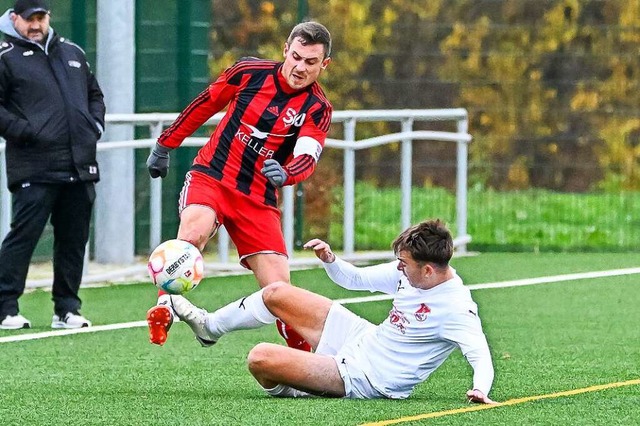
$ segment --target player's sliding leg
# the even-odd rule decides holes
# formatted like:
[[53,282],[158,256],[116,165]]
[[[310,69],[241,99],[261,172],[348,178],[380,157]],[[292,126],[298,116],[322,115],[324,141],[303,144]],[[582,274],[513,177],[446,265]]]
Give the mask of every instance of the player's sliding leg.
[[333,302],[328,298],[298,287],[281,282],[269,285],[265,290],[263,296],[263,302],[270,312],[298,333],[313,350],[317,347],[323,330],[325,321]]
[[264,325],[274,323],[276,319],[265,306],[262,298],[264,289],[229,304],[212,313],[206,311],[194,305],[183,296],[171,296],[172,307],[177,316],[190,327],[203,347],[210,346],[229,331],[258,328]]
[[344,381],[341,376],[336,362],[332,356],[322,354],[308,353],[295,350],[279,345],[268,343],[259,343],[250,351],[247,361],[250,372],[268,394],[279,397],[305,397],[311,394],[327,397],[345,397]]
[[231,303],[211,313],[197,307],[181,296],[171,296],[173,310],[179,318],[190,326],[199,342],[205,346],[209,346],[214,343],[225,334],[231,331],[256,328],[275,322],[277,318],[281,318],[300,331],[302,337],[314,347],[318,344],[321,335],[324,322],[332,303],[330,299],[293,286],[283,282],[277,282],[246,297]]
[[[263,288],[268,285],[275,282],[290,282],[290,278],[288,264],[286,257],[278,254],[258,254],[245,258],[247,264],[254,273],[259,284]],[[276,326],[279,333],[284,339],[289,347],[305,351],[312,351],[311,345],[292,327],[284,322],[280,318],[276,322]]]

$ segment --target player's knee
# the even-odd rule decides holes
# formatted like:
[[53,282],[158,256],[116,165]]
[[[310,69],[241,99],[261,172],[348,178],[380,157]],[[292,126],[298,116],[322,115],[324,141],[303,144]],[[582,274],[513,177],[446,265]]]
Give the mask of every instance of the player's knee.
[[283,300],[287,298],[286,293],[291,289],[291,285],[283,281],[278,281],[268,285],[263,291],[263,300],[265,304],[268,308],[272,308],[277,306]]
[[253,348],[252,348],[247,357],[247,366],[252,375],[258,379],[264,377],[266,371],[268,371],[270,363],[273,359],[272,349],[272,345],[265,343],[260,343]]
[[197,247],[201,252],[206,244],[207,240],[203,235],[197,232],[180,232],[177,238],[181,240],[186,241],[192,244]]

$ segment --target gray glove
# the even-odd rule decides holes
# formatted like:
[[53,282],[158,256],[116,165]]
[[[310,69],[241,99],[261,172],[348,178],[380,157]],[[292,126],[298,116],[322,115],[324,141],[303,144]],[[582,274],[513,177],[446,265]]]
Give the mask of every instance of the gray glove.
[[263,162],[263,167],[260,172],[268,179],[270,183],[276,187],[282,187],[288,178],[287,174],[283,168],[276,160],[272,159],[268,159]]
[[163,146],[158,143],[157,142],[155,146],[152,150],[146,162],[149,173],[152,178],[156,178],[159,177],[163,178],[167,176],[168,169],[170,160],[169,153],[171,149]]

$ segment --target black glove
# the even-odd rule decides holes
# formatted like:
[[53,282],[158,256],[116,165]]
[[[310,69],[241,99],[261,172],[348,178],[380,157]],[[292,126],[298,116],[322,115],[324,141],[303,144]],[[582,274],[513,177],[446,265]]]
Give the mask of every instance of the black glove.
[[152,150],[146,162],[149,173],[152,178],[156,178],[159,177],[163,178],[167,176],[168,169],[170,160],[169,153],[171,149],[163,146],[158,143],[157,142],[155,146]]
[[276,187],[282,187],[288,178],[287,174],[283,168],[276,160],[272,159],[268,159],[263,162],[263,167],[260,172],[268,179],[270,183]]

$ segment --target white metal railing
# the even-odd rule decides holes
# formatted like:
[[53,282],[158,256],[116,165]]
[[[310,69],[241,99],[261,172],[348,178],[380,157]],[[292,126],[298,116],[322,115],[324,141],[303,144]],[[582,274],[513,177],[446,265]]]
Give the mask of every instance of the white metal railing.
[[[458,253],[464,253],[470,237],[467,233],[467,170],[468,144],[472,138],[468,133],[467,111],[463,109],[428,109],[424,110],[370,110],[334,111],[332,123],[343,123],[343,139],[327,139],[325,147],[344,150],[344,229],[343,252],[347,257],[354,253],[355,201],[355,168],[357,151],[391,143],[401,142],[401,224],[403,229],[411,225],[411,180],[412,146],[414,141],[441,141],[457,143],[456,223],[457,229],[456,242]],[[118,149],[151,149],[164,127],[175,120],[177,113],[145,113],[141,114],[107,114],[106,121],[108,125],[148,126],[152,138],[146,139],[102,142],[98,143],[98,151]],[[151,183],[150,206],[150,247],[156,247],[161,241],[162,179],[152,179]],[[360,140],[355,140],[357,123],[369,121],[401,122],[401,132]],[[293,254],[294,230],[294,187],[287,187],[282,189],[283,203],[283,230],[289,251]],[[11,214],[10,194],[7,189],[6,175],[3,170],[0,174],[0,236],[5,236],[9,229]],[[457,132],[413,130],[415,121],[425,122],[434,121],[454,121],[457,126]],[[222,263],[229,263],[229,237],[223,229],[218,238],[218,256]],[[187,138],[183,146],[202,146],[209,138]],[[206,124],[213,125],[218,124],[224,114],[220,113],[213,116]],[[0,142],[0,166],[5,164],[5,144]]]

